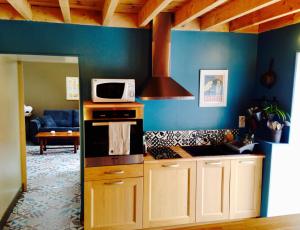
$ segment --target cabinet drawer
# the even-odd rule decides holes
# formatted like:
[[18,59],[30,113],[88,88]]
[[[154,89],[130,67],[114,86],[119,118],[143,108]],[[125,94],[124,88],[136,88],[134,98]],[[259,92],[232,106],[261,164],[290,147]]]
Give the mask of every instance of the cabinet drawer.
[[143,175],[143,164],[133,164],[131,165],[121,165],[111,166],[97,167],[93,167],[85,168],[84,173],[85,182],[86,181],[90,181],[104,179],[112,179],[123,178],[138,177],[142,177]]
[[85,209],[84,213],[85,229],[88,230],[113,230],[138,229],[142,228],[142,218],[143,196],[143,178],[139,177],[140,178],[130,178],[109,180],[89,181],[84,183],[85,187],[84,191]]

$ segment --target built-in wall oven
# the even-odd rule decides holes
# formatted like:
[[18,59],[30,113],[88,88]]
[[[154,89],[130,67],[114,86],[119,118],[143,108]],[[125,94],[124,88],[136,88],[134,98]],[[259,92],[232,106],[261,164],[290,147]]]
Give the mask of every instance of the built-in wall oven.
[[[127,164],[142,163],[144,151],[143,144],[143,105],[139,103],[105,103],[97,104],[89,102],[85,102],[84,107],[84,131],[85,153],[85,163],[87,168],[88,167],[110,165]],[[114,124],[120,124],[122,123],[130,126],[129,130],[127,130],[129,135],[129,141],[128,146],[129,150],[126,155],[118,154],[111,154],[110,143],[111,139],[110,126]],[[119,140],[113,140],[118,144]]]

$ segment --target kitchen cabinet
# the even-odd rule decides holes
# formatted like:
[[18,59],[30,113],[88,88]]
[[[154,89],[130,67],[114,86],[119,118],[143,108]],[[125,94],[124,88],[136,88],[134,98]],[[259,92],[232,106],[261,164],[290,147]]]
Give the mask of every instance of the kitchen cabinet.
[[197,178],[196,201],[196,222],[205,222],[212,221],[225,220],[229,218],[229,205],[230,171],[230,160],[220,160],[210,160],[206,161],[202,160],[197,161]]
[[162,161],[155,163],[144,163],[144,201],[143,228],[194,223],[195,221],[195,200],[196,178],[196,160],[186,161],[181,161],[172,160],[168,161]]
[[[86,171],[92,172],[91,174],[87,174],[85,178],[84,189],[84,219],[85,229],[138,229],[142,228],[143,196],[143,177],[140,176],[142,171],[138,171],[134,168],[144,169],[137,165],[131,165],[129,166],[117,166],[86,168]],[[138,176],[139,177],[124,178],[124,175]],[[95,177],[98,171],[99,180]],[[107,177],[110,179],[101,179]]]
[[260,215],[261,192],[262,172],[262,158],[256,158],[254,159],[239,159],[231,160],[231,170],[230,193],[230,219],[236,219],[245,218],[256,217]]

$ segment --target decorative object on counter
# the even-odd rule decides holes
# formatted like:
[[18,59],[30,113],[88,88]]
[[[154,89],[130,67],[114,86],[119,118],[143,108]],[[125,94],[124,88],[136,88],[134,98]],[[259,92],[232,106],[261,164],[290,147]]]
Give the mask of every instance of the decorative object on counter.
[[256,144],[259,144],[254,142],[254,134],[251,134],[247,133],[241,141],[236,140],[225,144],[232,149],[239,152],[240,153],[248,152],[252,152]]
[[290,120],[290,115],[281,108],[280,107],[277,103],[269,103],[264,106],[263,110],[265,114],[265,116],[267,120],[267,126],[271,132],[271,140],[276,143],[279,143],[281,139],[282,134],[282,130],[285,125],[290,127],[290,122],[289,123],[288,119]]
[[259,143],[255,143],[247,144],[245,145],[240,142],[234,142],[232,143],[226,143],[226,145],[234,150],[239,151],[239,153],[250,152],[252,152],[256,144],[257,144]]
[[272,58],[269,65],[269,70],[261,76],[260,81],[263,86],[269,89],[270,89],[275,85],[276,81],[276,74],[273,70],[274,59]]
[[[146,131],[144,135],[145,135],[145,140],[147,147],[175,146],[201,145],[219,144],[224,142],[225,134],[228,129],[221,129],[219,130],[191,130],[169,131]],[[230,129],[231,133],[235,136],[237,136],[240,130],[236,129]]]
[[227,96],[228,74],[228,70],[201,70],[200,73],[199,99],[199,106],[202,107],[226,107],[227,103]]
[[234,136],[231,131],[232,130],[226,130],[225,133],[224,142],[232,142],[234,140]]

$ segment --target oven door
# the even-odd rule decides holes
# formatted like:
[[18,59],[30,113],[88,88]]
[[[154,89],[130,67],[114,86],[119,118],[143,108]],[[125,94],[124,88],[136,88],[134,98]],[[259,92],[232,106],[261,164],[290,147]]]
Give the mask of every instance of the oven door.
[[143,154],[143,119],[127,119],[125,120],[103,121],[95,120],[89,121],[85,121],[85,157],[89,158],[90,157],[102,157],[109,156],[109,129],[108,122],[133,122],[135,125],[131,125],[130,132],[130,155]]

